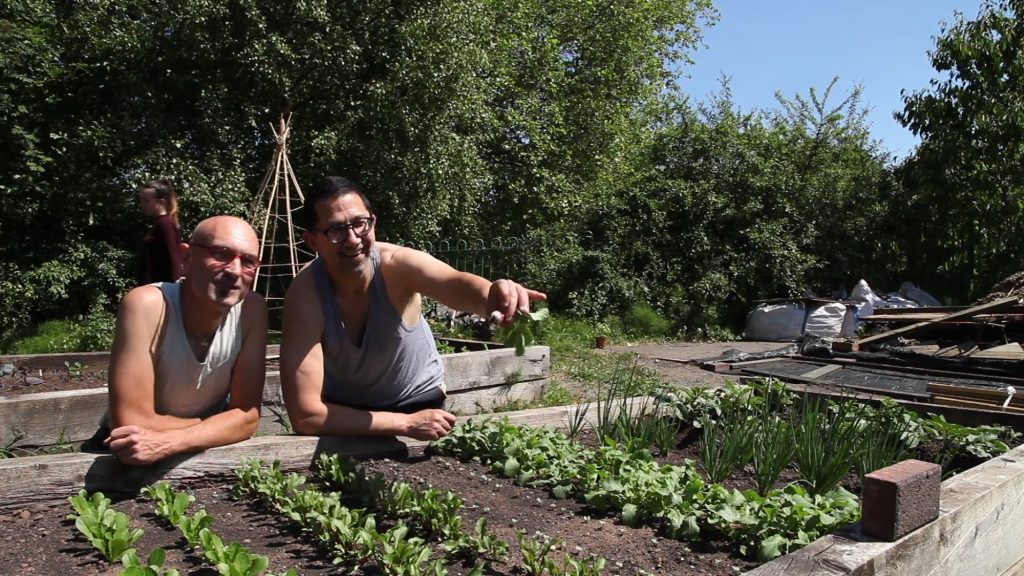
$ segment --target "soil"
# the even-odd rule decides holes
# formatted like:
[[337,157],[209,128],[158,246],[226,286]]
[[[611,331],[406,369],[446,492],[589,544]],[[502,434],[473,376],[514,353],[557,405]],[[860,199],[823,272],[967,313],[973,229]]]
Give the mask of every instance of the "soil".
[[[667,539],[652,528],[628,528],[612,518],[594,515],[577,502],[553,499],[547,491],[518,486],[489,472],[483,465],[435,455],[416,454],[400,460],[382,459],[364,461],[365,469],[421,487],[455,491],[465,502],[464,526],[471,528],[481,516],[489,518],[488,531],[511,545],[509,558],[485,573],[491,576],[525,576],[515,538],[518,530],[530,535],[539,532],[564,543],[557,554],[571,553],[582,558],[598,555],[607,559],[604,575],[732,575],[747,571],[757,564],[739,556],[728,543],[708,542],[697,544]],[[212,477],[175,486],[196,496],[191,512],[203,507],[216,518],[211,528],[227,543],[240,542],[251,552],[270,557],[270,570],[278,574],[293,566],[299,574],[343,574],[341,569],[331,564],[329,553],[314,546],[309,537],[297,531],[287,519],[253,501],[233,501],[228,494],[235,483],[231,476]],[[0,574],[50,574],[57,571],[86,576],[116,574],[118,566],[109,565],[65,516],[72,511],[65,498],[55,503],[0,515]],[[153,514],[153,504],[144,496],[116,502],[114,508],[128,514],[131,526],[144,529],[143,537],[135,546],[143,557],[158,546],[168,551],[165,567],[174,567],[183,575],[212,575],[217,573],[204,564],[200,553],[190,552],[176,529],[169,528]],[[669,457],[676,462],[693,455],[697,445],[689,443]],[[454,564],[448,568],[452,576],[465,575],[471,567]],[[374,569],[367,569],[354,574],[378,574]],[[742,487],[750,482],[739,475],[737,481]]]

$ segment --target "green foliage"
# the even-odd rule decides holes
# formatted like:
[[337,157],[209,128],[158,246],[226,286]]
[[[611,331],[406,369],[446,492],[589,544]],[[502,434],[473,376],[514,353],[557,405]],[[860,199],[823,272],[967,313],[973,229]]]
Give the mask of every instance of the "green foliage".
[[805,395],[800,404],[800,409],[793,414],[792,441],[795,447],[796,461],[803,481],[811,494],[820,495],[831,491],[848,475],[860,457],[860,453],[871,448],[862,444],[858,422],[863,419],[865,409],[863,405],[852,400],[844,399],[834,403],[826,400],[813,399]]
[[792,441],[793,435],[790,425],[779,413],[780,405],[784,405],[784,398],[792,394],[786,390],[773,388],[770,380],[764,388],[764,400],[753,407],[752,414],[751,462],[756,485],[759,495],[765,495],[778,479],[784,469],[793,461],[795,447]]
[[15,354],[43,354],[109,350],[113,340],[115,318],[113,314],[97,306],[93,308],[87,316],[72,319],[47,321],[37,327],[34,334],[15,341],[11,347],[11,352]]
[[922,285],[942,286],[948,296],[960,300],[982,296],[992,284],[1020,269],[1019,262],[1024,252],[1024,240],[1019,233],[1024,211],[1024,97],[1017,80],[1024,72],[1024,46],[1020,41],[1021,26],[1024,21],[1024,4],[1018,0],[984,0],[973,21],[958,12],[952,21],[943,25],[928,56],[937,75],[925,88],[903,92],[904,109],[895,118],[921,139],[912,157],[904,163],[899,174],[907,193],[898,203],[899,217],[893,225],[904,231],[905,264]]
[[621,321],[626,334],[638,338],[662,338],[670,335],[672,330],[672,322],[662,316],[647,304],[643,303],[636,303],[622,317]]
[[942,415],[929,414],[929,419],[922,422],[923,433],[929,438],[939,441],[942,447],[940,451],[938,463],[942,466],[944,474],[948,475],[955,472],[948,467],[957,455],[969,454],[977,458],[988,459],[1005,453],[1009,448],[1006,442],[1019,438],[1021,434],[1006,426],[992,425],[984,425],[976,427],[969,427],[946,421]]
[[[10,264],[0,275],[0,308],[12,311],[0,327],[1,334],[47,320],[82,313],[102,295],[107,306],[121,295],[131,274],[131,258],[146,227],[131,192],[140,181],[170,175],[181,191],[181,216],[185,234],[203,217],[217,213],[245,215],[274,146],[268,126],[284,109],[295,109],[289,155],[302,183],[332,172],[356,176],[367,186],[381,215],[383,237],[413,241],[456,235],[520,236],[529,233],[554,242],[563,237],[558,223],[568,213],[588,211],[608,197],[611,182],[632,171],[646,141],[651,109],[674,78],[673,66],[700,42],[700,24],[713,16],[709,0],[622,2],[517,0],[500,4],[467,0],[397,4],[376,0],[350,5],[301,0],[287,4],[257,0],[240,5],[145,0],[126,5],[107,0],[72,6],[48,0],[16,0],[0,8],[0,152],[7,161],[0,173],[0,208],[7,224],[0,232],[0,260]],[[562,272],[562,257],[536,264],[535,284]],[[92,249],[95,257],[69,259],[64,253]],[[570,246],[563,260],[573,266],[576,249]],[[57,299],[46,294],[54,287],[66,289]]]
[[129,517],[125,514],[112,509],[110,505],[111,501],[100,492],[90,495],[83,489],[75,496],[68,498],[76,513],[68,515],[68,519],[74,520],[76,527],[109,562],[118,561],[132,549],[133,544],[144,534],[142,529],[129,529]]
[[709,481],[713,483],[720,483],[735,470],[750,461],[753,455],[753,443],[757,435],[751,433],[751,417],[748,410],[737,406],[732,406],[715,419],[706,414],[701,421],[702,435],[701,446],[702,464]]
[[919,444],[922,434],[922,429],[919,416],[900,407],[893,399],[885,398],[877,409],[866,408],[863,420],[859,423],[864,445],[869,448],[861,450],[855,462],[855,466],[862,479],[864,475],[903,460],[910,451]]
[[173,525],[179,524],[188,508],[194,501],[194,496],[184,492],[176,493],[167,482],[159,482],[158,484],[142,487],[142,493],[154,501],[157,515],[165,518]]
[[[562,434],[547,429],[516,426],[504,421],[469,421],[458,427],[448,436],[431,444],[430,450],[478,461],[523,485],[548,487],[555,498],[575,497],[597,511],[618,511],[626,525],[650,524],[661,528],[671,538],[696,539],[706,532],[735,541],[742,553],[766,560],[804,545],[821,535],[859,517],[859,505],[855,497],[841,489],[823,495],[811,495],[804,488],[794,485],[761,496],[752,491],[742,493],[703,481],[689,461],[680,466],[660,465],[653,460],[649,452],[609,443],[593,450],[581,446]],[[528,546],[529,562],[538,567],[547,556],[536,542]]]
[[515,350],[516,356],[522,356],[525,352],[525,347],[533,344],[534,338],[532,323],[539,322],[547,318],[550,312],[548,308],[541,308],[535,312],[529,313],[524,313],[520,311],[516,311],[515,320],[510,324],[502,328],[502,332],[501,339],[506,346],[514,346]]
[[166,557],[166,551],[161,548],[156,548],[150,554],[145,564],[141,562],[136,551],[132,549],[126,552],[122,557],[122,563],[126,569],[119,573],[119,576],[178,576],[178,571],[174,569],[162,570],[163,565]]

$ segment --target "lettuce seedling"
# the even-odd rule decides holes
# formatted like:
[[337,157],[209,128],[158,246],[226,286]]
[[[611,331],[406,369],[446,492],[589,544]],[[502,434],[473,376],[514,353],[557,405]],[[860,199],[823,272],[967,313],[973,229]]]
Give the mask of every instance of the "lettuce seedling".
[[67,519],[73,519],[77,528],[104,556],[110,562],[118,561],[144,533],[142,529],[130,530],[128,524],[129,518],[126,514],[110,509],[111,500],[101,492],[96,492],[90,498],[84,489],[68,499],[78,514],[68,514]]

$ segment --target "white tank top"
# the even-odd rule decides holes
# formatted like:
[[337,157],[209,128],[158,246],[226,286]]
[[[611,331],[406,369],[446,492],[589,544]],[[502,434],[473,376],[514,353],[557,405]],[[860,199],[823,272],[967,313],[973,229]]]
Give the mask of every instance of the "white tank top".
[[182,417],[204,417],[225,409],[234,365],[241,348],[241,302],[230,308],[216,331],[204,361],[197,360],[189,344],[183,325],[181,302],[182,283],[154,283],[161,290],[167,304],[166,331],[155,356],[155,409],[157,413]]

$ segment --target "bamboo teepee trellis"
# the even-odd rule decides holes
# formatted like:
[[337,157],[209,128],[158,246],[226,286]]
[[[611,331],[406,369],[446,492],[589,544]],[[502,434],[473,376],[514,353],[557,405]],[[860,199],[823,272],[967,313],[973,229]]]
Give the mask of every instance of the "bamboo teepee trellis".
[[290,131],[291,114],[281,115],[278,128],[271,127],[277,143],[274,155],[255,198],[252,213],[252,221],[260,238],[260,259],[262,263],[254,280],[254,290],[265,296],[270,314],[272,329],[277,329],[285,293],[290,282],[304,265],[313,259],[315,255],[300,247],[302,229],[298,228],[292,215],[301,209],[304,199],[301,189],[288,158],[288,138]]

